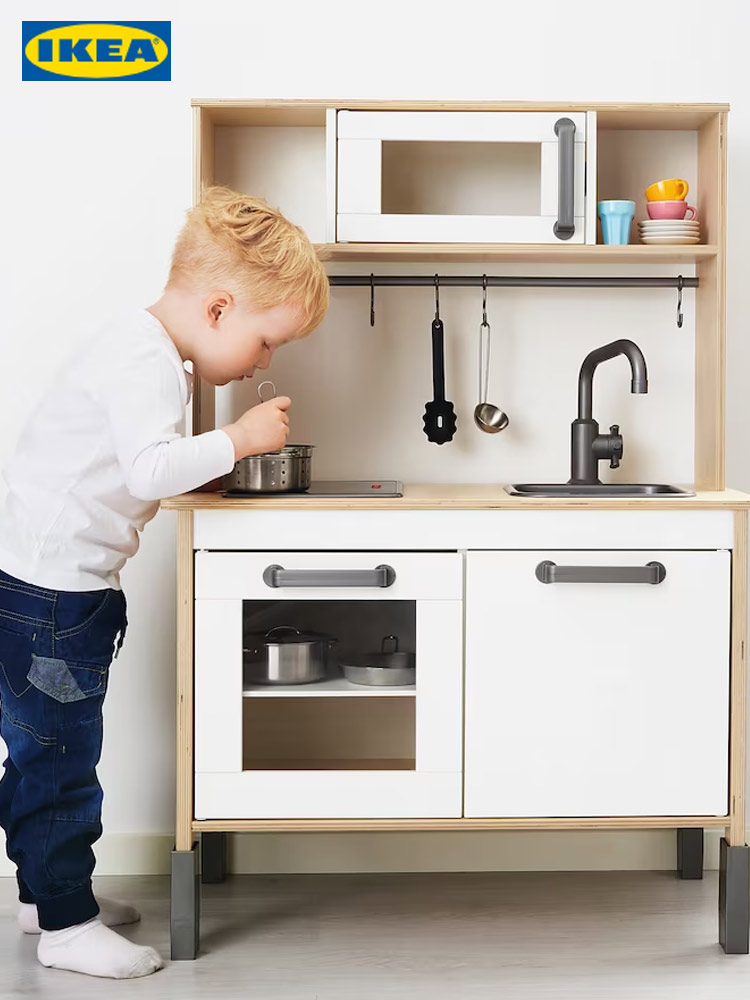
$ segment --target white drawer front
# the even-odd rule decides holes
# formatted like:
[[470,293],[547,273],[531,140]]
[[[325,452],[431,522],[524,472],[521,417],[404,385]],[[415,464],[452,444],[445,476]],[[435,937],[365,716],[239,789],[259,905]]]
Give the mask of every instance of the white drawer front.
[[195,777],[195,815],[197,819],[332,818],[406,818],[459,817],[461,812],[461,773],[457,770],[449,773],[421,772],[354,771],[350,772],[280,771],[228,773],[198,773]]
[[486,510],[265,510],[261,509],[197,510],[193,518],[196,550],[257,550],[265,538],[276,544],[283,537],[289,549],[370,550],[434,550],[437,541],[446,549],[541,549],[559,546],[562,538],[567,548],[594,549],[716,549],[733,547],[733,512],[722,510],[669,510],[649,509],[647,500],[640,509],[621,510],[593,509],[570,510],[512,509]]
[[[195,595],[197,599],[343,600],[460,600],[462,596],[462,557],[456,553],[274,551],[270,552],[197,552],[195,556]],[[273,565],[287,570],[318,571],[371,571],[380,565],[393,569],[394,581],[388,586],[343,585],[339,586],[271,586],[264,581],[264,572]]]

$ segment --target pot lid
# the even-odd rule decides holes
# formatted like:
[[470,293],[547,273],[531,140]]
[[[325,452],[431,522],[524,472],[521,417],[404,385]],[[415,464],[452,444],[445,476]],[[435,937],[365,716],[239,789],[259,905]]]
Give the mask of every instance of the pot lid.
[[278,626],[267,631],[249,633],[257,643],[266,645],[295,644],[322,641],[326,642],[333,641],[333,636],[309,630],[299,630],[291,626]]

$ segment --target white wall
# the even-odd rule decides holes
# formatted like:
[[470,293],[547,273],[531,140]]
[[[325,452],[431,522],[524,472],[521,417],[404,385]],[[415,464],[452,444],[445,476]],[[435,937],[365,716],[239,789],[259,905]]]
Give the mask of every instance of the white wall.
[[[5,0],[0,17],[0,79],[4,113],[0,173],[3,191],[0,356],[4,378],[0,402],[0,463],[10,455],[22,424],[43,391],[53,387],[53,370],[110,309],[153,302],[163,285],[174,235],[191,200],[191,97],[354,98],[731,102],[729,142],[728,369],[728,481],[733,486],[750,490],[750,466],[745,451],[750,363],[746,294],[750,213],[746,187],[750,169],[750,97],[746,73],[747,5],[729,0],[686,0],[679,8],[684,29],[679,42],[658,47],[647,31],[654,7],[640,0],[622,8],[587,0],[543,0],[527,5],[468,1],[454,5],[384,0],[374,7],[337,0],[277,3],[85,1],[62,13],[57,2]],[[160,514],[146,531],[141,552],[123,575],[132,621],[127,644],[115,664],[106,711],[106,738],[100,773],[105,795],[100,871],[157,870],[163,866],[171,841],[174,775],[174,526],[172,514]],[[563,475],[574,377],[584,350],[632,327],[644,332],[646,357],[667,374],[670,357],[680,371],[691,348],[676,335],[672,295],[655,297],[647,331],[645,307],[616,299],[617,329],[606,293],[593,292],[584,325],[573,307],[590,302],[584,294],[560,300],[563,316],[548,302],[516,292],[505,296],[515,336],[538,337],[540,365],[555,351],[565,384],[552,416],[532,406],[531,367],[518,365],[513,383],[498,375],[496,398],[513,414],[528,414],[528,441],[508,441],[514,475]],[[20,78],[20,21],[61,17],[97,20],[172,19],[173,79],[171,83],[21,83]],[[388,428],[416,427],[408,463],[395,466],[381,456],[373,474],[391,473],[414,479],[407,466],[415,462],[423,479],[458,479],[487,459],[490,442],[467,437],[455,447],[460,464],[449,473],[419,437],[429,358],[425,345],[431,304],[397,292],[379,296],[378,327],[368,330],[365,292],[340,291],[318,342],[335,343],[352,323],[354,336],[370,342],[370,357],[394,373],[404,395],[404,410]],[[502,836],[411,837],[354,835],[340,838],[258,837],[246,866],[279,870],[316,867],[402,867],[406,856],[417,866],[474,867],[477,837],[482,838],[488,868],[517,863],[512,848],[504,861]],[[476,303],[463,292],[446,296],[446,317],[472,344],[471,354],[452,347],[459,405],[465,409],[473,401]],[[419,380],[404,377],[404,340],[391,332],[386,359],[377,353],[378,338],[387,335],[386,319],[422,337]],[[620,371],[609,379],[617,394],[617,412],[600,412],[602,422],[631,420],[635,439],[648,440]],[[634,470],[667,479],[682,477],[689,450],[683,441],[655,467],[650,458]],[[564,840],[545,840],[546,863],[525,854],[524,864],[558,867]],[[675,421],[675,409],[652,394],[648,422]],[[625,834],[608,839],[612,867],[628,865]],[[550,423],[555,468],[539,464],[540,435]],[[635,865],[660,864],[663,836]],[[297,419],[309,416],[312,441],[319,431],[303,400]],[[322,402],[326,406],[336,386],[329,381]],[[346,399],[361,395],[345,384]]]

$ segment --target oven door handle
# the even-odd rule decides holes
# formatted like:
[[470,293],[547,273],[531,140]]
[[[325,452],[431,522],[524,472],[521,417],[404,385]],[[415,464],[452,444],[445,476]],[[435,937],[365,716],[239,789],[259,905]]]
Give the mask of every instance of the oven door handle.
[[266,585],[272,588],[289,587],[326,587],[330,588],[353,587],[376,587],[383,588],[392,586],[396,578],[395,570],[390,565],[382,564],[372,569],[362,570],[332,569],[287,569],[280,565],[268,565],[263,572],[262,577]]

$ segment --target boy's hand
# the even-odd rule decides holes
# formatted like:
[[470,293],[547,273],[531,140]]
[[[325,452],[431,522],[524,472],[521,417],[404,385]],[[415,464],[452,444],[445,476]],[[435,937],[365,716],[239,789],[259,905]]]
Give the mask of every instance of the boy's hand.
[[228,434],[234,445],[236,461],[247,456],[278,450],[286,444],[289,431],[289,420],[286,411],[292,403],[288,396],[279,396],[255,406],[245,412],[237,421],[222,428]]

